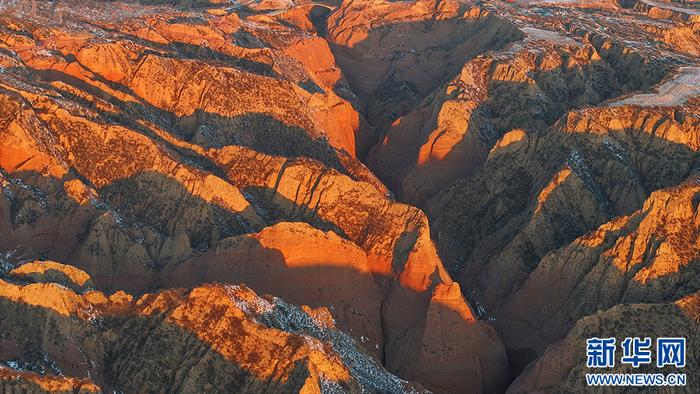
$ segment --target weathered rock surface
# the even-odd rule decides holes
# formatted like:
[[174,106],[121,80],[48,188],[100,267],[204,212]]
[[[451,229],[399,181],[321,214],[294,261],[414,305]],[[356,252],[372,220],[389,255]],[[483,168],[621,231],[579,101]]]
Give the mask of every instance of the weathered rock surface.
[[[396,117],[403,115],[423,100],[450,75],[459,69],[466,60],[486,50],[498,48],[522,35],[511,23],[494,15],[485,9],[470,6],[469,2],[449,0],[443,1],[420,1],[408,2],[355,0],[344,2],[328,18],[328,38],[339,65],[343,70],[353,91],[365,103],[368,119],[377,129],[379,139]],[[470,39],[477,36],[478,40]]]
[[[589,370],[586,366],[586,340],[592,336],[607,337],[645,337],[654,338],[667,336],[686,337],[690,336],[686,346],[686,365],[697,365],[700,348],[696,336],[700,313],[700,293],[693,293],[675,302],[666,302],[647,304],[626,304],[618,305],[605,311],[600,311],[578,321],[566,338],[548,348],[544,356],[526,370],[509,388],[507,393],[560,392],[575,391],[582,386],[581,380]],[[611,373],[656,373],[659,369],[643,365],[639,368],[635,369],[628,365],[618,363]],[[700,388],[697,381],[693,381],[688,374],[687,386],[677,389],[684,392],[695,392]],[[643,317],[653,315],[653,319]]]
[[[700,197],[700,184],[696,176],[676,187],[654,192],[639,210],[605,224],[595,231],[544,257],[519,290],[511,295],[497,311],[506,343],[524,352],[530,349],[542,354],[546,346],[564,337],[576,321],[599,310],[606,310],[618,304],[639,303],[659,303],[673,301],[692,293],[700,286],[697,273],[700,247],[700,226],[697,201]],[[528,333],[522,331],[526,325]]]
[[36,261],[24,264],[12,270],[8,273],[9,277],[14,279],[40,283],[55,283],[63,285],[78,293],[82,293],[86,291],[91,290],[94,286],[90,277],[84,272],[72,266],[50,261]]
[[[655,336],[673,334],[662,321],[667,318],[687,333],[695,357],[697,341],[697,293],[700,109],[699,10],[694,2],[635,0],[583,1],[515,0],[369,1],[128,1],[24,1],[0,3],[0,310],[0,381],[7,392],[151,391],[156,392],[397,392],[426,389],[448,393],[483,392],[519,391],[580,391],[580,342],[587,335],[646,330]],[[626,318],[637,312],[645,321]]]
[[99,387],[87,379],[79,379],[62,376],[48,376],[44,374],[30,372],[20,371],[0,365],[0,387],[2,387],[4,393],[12,394],[17,393],[26,393],[30,394],[51,393],[69,394],[74,393],[84,394],[101,392]]
[[[358,136],[368,136],[367,125],[325,40],[317,34],[319,12],[277,12],[279,5],[234,11],[215,6],[187,11],[166,5],[90,2],[74,13],[68,1],[56,3],[62,18],[52,19],[53,5],[24,2],[8,6],[0,21],[3,71],[0,75],[0,229],[2,250],[18,250],[5,264],[9,279],[42,283],[57,281],[80,293],[125,291],[136,296],[178,286],[191,287],[213,282],[245,283],[257,291],[282,296],[295,303],[327,308],[339,326],[392,372],[408,380],[430,376],[433,369],[445,371],[430,378],[429,386],[449,392],[471,386],[502,392],[508,367],[504,349],[491,326],[476,320],[458,289],[444,303],[443,288],[459,289],[447,273],[431,239],[427,218],[419,209],[393,201],[386,187],[356,158]],[[77,283],[66,266],[54,271],[21,262],[47,259],[66,262],[90,274],[93,284]],[[154,366],[154,374],[166,374],[162,366]]]
[[0,335],[4,338],[0,356],[5,361],[0,373],[3,390],[9,392],[25,389],[36,392],[93,392],[110,390],[164,392],[321,392],[326,390],[400,392],[409,390],[410,385],[389,374],[348,335],[336,329],[327,309],[300,308],[273,297],[263,299],[246,287],[230,285],[209,285],[188,290],[174,289],[134,298],[121,291],[107,298],[102,292],[92,291],[81,295],[56,284],[15,284],[0,280],[0,306],[3,318],[0,322]]
[[[529,133],[537,133],[548,128],[569,109],[595,104],[630,90],[645,89],[656,83],[663,76],[664,66],[638,50],[587,32],[570,32],[561,26],[556,31],[533,27],[531,18],[526,14],[515,16],[519,28],[511,27],[525,37],[497,51],[479,56],[465,63],[453,79],[438,88],[414,110],[395,120],[381,143],[374,148],[368,158],[368,164],[394,191],[400,199],[421,206],[430,198],[456,180],[470,175],[484,164],[489,151],[504,134],[514,129],[521,129]],[[474,8],[469,13],[479,13]],[[584,34],[581,39],[574,34]]]

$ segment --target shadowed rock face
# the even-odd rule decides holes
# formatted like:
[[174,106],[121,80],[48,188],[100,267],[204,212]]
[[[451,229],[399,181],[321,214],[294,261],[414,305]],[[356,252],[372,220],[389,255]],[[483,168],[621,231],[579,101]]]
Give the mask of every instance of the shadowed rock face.
[[[216,360],[198,361],[204,347],[189,349],[185,336],[147,323],[114,319],[109,345],[101,337],[85,339],[93,346],[116,346],[137,353],[104,362],[100,378],[83,374],[65,375],[91,379],[98,387],[131,390],[153,384],[153,391],[261,391],[261,381],[280,381],[267,391],[330,390],[337,384],[344,390],[403,392],[403,382],[383,371],[385,383],[357,383],[370,365],[447,391],[479,386],[488,391],[503,391],[507,383],[506,352],[492,327],[475,319],[458,286],[445,271],[432,241],[427,218],[419,209],[393,201],[387,189],[356,157],[356,140],[367,135],[365,119],[356,111],[357,99],[344,94],[347,84],[325,40],[314,34],[318,22],[316,12],[290,14],[215,7],[186,11],[170,6],[96,2],[81,6],[81,14],[73,13],[70,2],[56,2],[60,18],[52,19],[54,5],[21,2],[3,7],[0,139],[0,232],[3,251],[9,251],[1,272],[8,281],[31,282],[37,299],[50,289],[39,285],[56,282],[75,291],[127,292],[137,298],[160,291],[158,297],[174,297],[176,287],[190,288],[214,282],[246,284],[256,291],[284,297],[292,302],[325,309],[345,334],[330,334],[339,344],[357,343],[364,355],[360,360],[333,361],[335,372],[309,372],[315,356],[303,358],[268,347],[265,355],[227,343],[234,334],[222,329],[212,341],[223,356],[235,354],[255,361],[206,371]],[[207,373],[192,373],[213,386],[202,389],[184,370],[173,386],[163,386],[176,371],[174,366],[155,363],[145,372],[134,362],[170,341],[181,364],[198,363]],[[220,324],[219,309],[203,315],[193,312],[186,325],[195,332]],[[131,330],[158,331],[151,349],[125,333]],[[272,357],[283,363],[264,374],[252,365]],[[79,352],[62,355],[73,366],[85,361]],[[89,282],[72,271],[74,266],[90,274]],[[296,319],[281,306],[279,319]],[[321,376],[309,387],[303,382],[313,374]],[[23,348],[18,339],[13,337],[8,347]],[[46,345],[27,339],[40,352]]]
[[[144,295],[137,299],[121,291],[107,298],[103,293],[92,290],[79,294],[57,284],[28,284],[0,281],[1,307],[4,318],[0,326],[0,333],[14,345],[0,348],[4,362],[0,374],[5,390],[21,389],[62,392],[95,392],[102,390],[169,392],[317,392],[333,389],[349,392],[376,391],[386,392],[423,391],[419,386],[413,387],[387,372],[348,335],[336,329],[328,308],[316,309],[291,305],[278,298],[262,298],[246,287],[227,285],[209,285],[188,290],[175,289]],[[31,325],[37,325],[36,329],[23,331]]]
[[[585,355],[586,339],[596,335],[603,336],[631,337],[635,336],[655,338],[668,335],[694,338],[686,343],[686,363],[697,365],[699,348],[696,338],[692,333],[697,331],[700,295],[696,292],[673,302],[650,304],[625,303],[590,315],[580,320],[571,330],[565,338],[551,346],[538,361],[530,365],[508,390],[509,393],[522,393],[546,391],[570,391],[580,387],[579,377],[586,374]],[[656,369],[644,365],[636,369],[619,363],[612,373],[654,373]],[[698,390],[698,383],[689,381],[683,390],[693,392]],[[644,319],[640,316],[653,316],[653,319]]]
[[87,379],[78,379],[70,377],[63,377],[20,371],[4,366],[0,368],[0,380],[5,391],[11,393],[15,392],[32,393],[78,393],[83,394],[100,392],[100,388],[92,382]]
[[689,336],[689,371],[697,371],[697,299],[700,106],[697,5],[660,1],[366,1],[37,1],[0,3],[0,387],[7,392],[393,392],[486,393],[581,390],[581,342],[593,335]]
[[[505,341],[521,351],[533,350],[540,354],[550,344],[564,337],[578,320],[597,311],[610,309],[617,304],[654,303],[670,302],[695,292],[698,287],[698,210],[697,201],[700,195],[699,181],[697,174],[678,186],[654,192],[644,203],[641,209],[628,216],[619,217],[564,247],[545,256],[519,289],[507,298],[495,313],[502,316],[501,323]],[[523,333],[523,325],[529,326],[528,333]]]
[[328,19],[328,38],[339,64],[347,77],[350,86],[365,105],[368,120],[376,127],[377,137],[381,138],[393,121],[415,107],[461,67],[465,61],[485,51],[499,48],[510,42],[522,37],[522,33],[511,23],[494,15],[484,8],[473,7],[465,1],[417,1],[413,2],[397,1],[345,1]]

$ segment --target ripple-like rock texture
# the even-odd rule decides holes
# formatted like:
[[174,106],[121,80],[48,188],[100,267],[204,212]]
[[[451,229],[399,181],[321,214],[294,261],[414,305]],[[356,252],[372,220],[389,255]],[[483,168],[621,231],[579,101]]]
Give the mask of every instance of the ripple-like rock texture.
[[572,392],[584,390],[585,338],[592,336],[688,336],[687,392],[697,392],[700,235],[700,18],[696,2],[646,1],[296,0],[284,1],[139,1],[15,0],[0,2],[0,391],[12,393],[238,393],[434,392],[439,393]]

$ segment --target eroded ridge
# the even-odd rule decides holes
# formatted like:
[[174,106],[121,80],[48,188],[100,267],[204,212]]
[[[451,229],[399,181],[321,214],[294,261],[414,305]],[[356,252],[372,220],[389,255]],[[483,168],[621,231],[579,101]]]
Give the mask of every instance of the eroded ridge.
[[[588,1],[381,1],[116,1],[25,1],[0,2],[0,310],[13,319],[0,319],[0,386],[5,390],[69,392],[138,391],[146,386],[154,392],[487,392],[576,391],[572,373],[582,368],[578,350],[586,335],[616,329],[660,336],[668,318],[678,330],[697,331],[698,183],[700,136],[700,21],[696,2],[630,0]],[[688,352],[697,369],[697,337]],[[648,326],[627,318],[636,313],[646,317]],[[168,353],[160,362],[151,355],[164,347]]]

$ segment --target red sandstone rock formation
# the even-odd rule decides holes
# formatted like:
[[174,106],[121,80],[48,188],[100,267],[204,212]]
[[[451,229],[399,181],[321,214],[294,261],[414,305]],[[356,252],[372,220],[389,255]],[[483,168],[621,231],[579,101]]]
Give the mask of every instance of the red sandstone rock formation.
[[[468,393],[580,391],[581,341],[591,335],[685,335],[697,343],[698,171],[700,140],[700,81],[698,7],[669,1],[343,1],[117,1],[109,2],[62,0],[54,2],[21,1],[0,5],[0,313],[0,349],[0,386],[4,391],[45,392],[151,391],[156,392],[422,392]],[[627,318],[639,313],[649,325]]]

